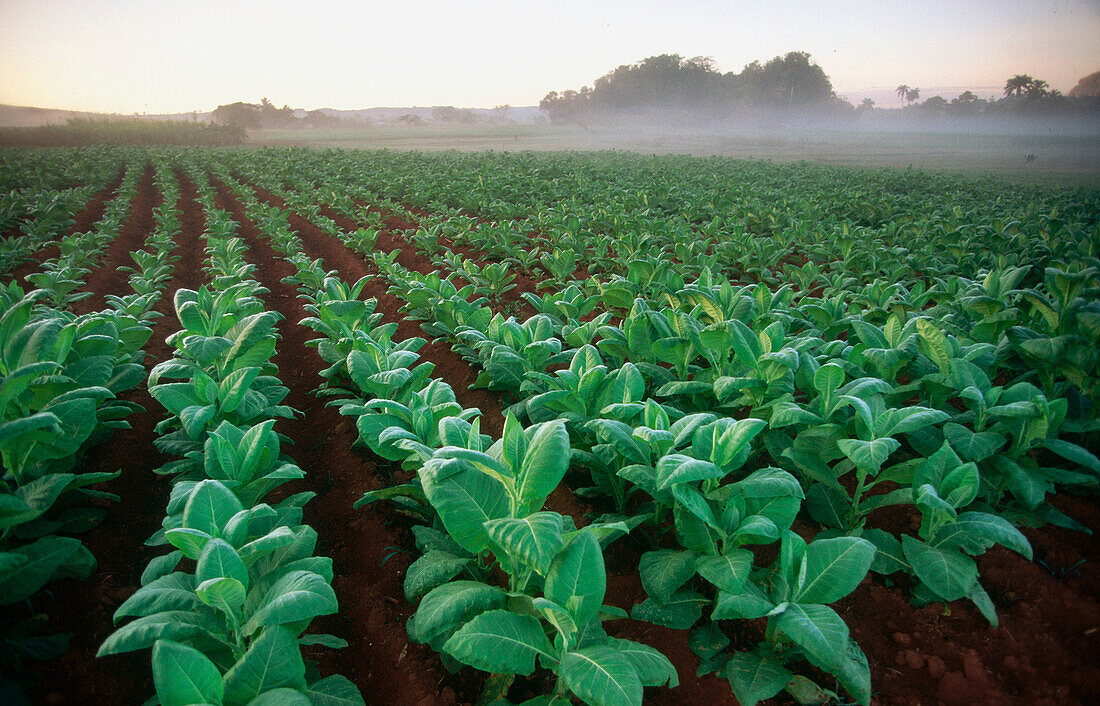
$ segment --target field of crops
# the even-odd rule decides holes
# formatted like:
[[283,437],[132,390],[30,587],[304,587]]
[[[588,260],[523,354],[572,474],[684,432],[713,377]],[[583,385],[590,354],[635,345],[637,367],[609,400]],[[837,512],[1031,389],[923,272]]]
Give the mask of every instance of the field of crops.
[[161,704],[531,703],[652,704],[818,703],[1085,704],[1100,693],[1099,507],[1100,191],[888,170],[613,153],[398,153],[298,149],[101,148],[0,151],[0,617],[3,702]]

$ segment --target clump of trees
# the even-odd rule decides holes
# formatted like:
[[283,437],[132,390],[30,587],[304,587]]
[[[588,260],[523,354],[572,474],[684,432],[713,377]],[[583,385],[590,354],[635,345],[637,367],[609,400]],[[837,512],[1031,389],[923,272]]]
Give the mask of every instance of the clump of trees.
[[540,103],[540,107],[554,123],[578,122],[604,117],[659,113],[679,113],[701,118],[725,118],[777,111],[790,113],[852,111],[852,106],[836,96],[829,78],[806,52],[791,52],[761,64],[758,60],[746,65],[740,73],[720,72],[709,57],[685,58],[677,54],[666,54],[647,58],[633,64],[622,65],[579,90],[551,91]]
[[[902,84],[896,89],[897,95],[906,103],[905,112],[925,119],[962,118],[972,118],[980,116],[987,118],[1029,119],[1042,118],[1068,119],[1081,118],[1095,120],[1100,114],[1100,88],[1091,94],[1085,89],[1072,91],[1068,96],[1056,89],[1052,89],[1047,81],[1034,78],[1027,74],[1017,74],[1006,80],[1000,99],[982,99],[971,91],[966,91],[949,101],[938,94],[918,103],[921,89]],[[1089,77],[1085,77],[1078,86],[1087,86]],[[1100,85],[1100,71],[1095,75]]]
[[292,127],[297,121],[293,110],[287,105],[277,109],[268,98],[264,97],[259,104],[239,102],[219,106],[212,112],[212,119],[215,124],[234,126],[244,129],[283,127]]

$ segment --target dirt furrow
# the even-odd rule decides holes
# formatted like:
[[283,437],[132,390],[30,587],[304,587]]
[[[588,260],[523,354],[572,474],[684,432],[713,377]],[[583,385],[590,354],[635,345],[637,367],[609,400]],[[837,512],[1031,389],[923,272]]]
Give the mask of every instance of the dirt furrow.
[[131,267],[134,263],[129,254],[142,248],[155,226],[152,210],[163,202],[164,197],[155,186],[153,166],[147,163],[137,186],[137,193],[131,205],[130,215],[114,241],[109,245],[107,250],[87,276],[82,291],[92,291],[91,296],[77,302],[71,307],[75,314],[106,309],[105,295],[129,291],[127,280],[128,273],[119,272],[119,268],[124,266]]

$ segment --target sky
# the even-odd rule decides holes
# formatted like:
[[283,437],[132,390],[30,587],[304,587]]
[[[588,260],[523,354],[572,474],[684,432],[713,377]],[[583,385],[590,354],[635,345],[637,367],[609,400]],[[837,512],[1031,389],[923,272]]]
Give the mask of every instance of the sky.
[[206,111],[234,101],[258,102],[261,97],[298,108],[450,105],[476,107],[535,105],[548,91],[582,87],[617,66],[662,53],[712,57],[721,71],[740,71],[745,64],[794,51],[807,51],[831,78],[836,91],[851,98],[877,90],[877,104],[886,108],[891,89],[901,84],[920,88],[923,99],[934,89],[985,88],[979,95],[990,95],[1012,75],[1025,72],[1067,93],[1081,77],[1100,69],[1100,0],[768,0],[389,0],[299,0],[0,0],[0,103],[117,113]]

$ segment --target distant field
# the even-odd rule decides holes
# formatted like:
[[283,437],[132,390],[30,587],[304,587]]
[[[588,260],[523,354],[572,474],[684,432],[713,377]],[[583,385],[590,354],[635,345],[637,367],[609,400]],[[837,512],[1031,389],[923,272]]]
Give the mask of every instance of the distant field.
[[[381,126],[351,129],[293,130],[262,130],[250,132],[249,142],[256,145],[337,147],[362,149],[496,151],[593,150],[614,149],[656,154],[716,155],[788,162],[803,160],[824,164],[878,167],[912,167],[920,169],[987,173],[1025,181],[1100,184],[1100,137],[1047,135],[980,135],[949,133],[813,131],[712,133],[618,132],[608,128],[563,127],[543,125],[480,125]],[[1035,162],[1025,162],[1026,154],[1036,154]]]

